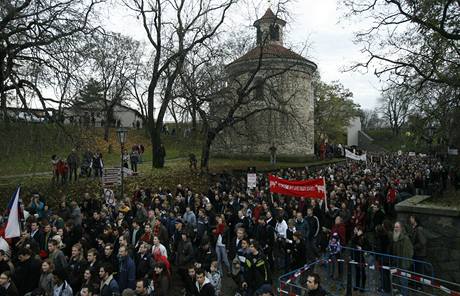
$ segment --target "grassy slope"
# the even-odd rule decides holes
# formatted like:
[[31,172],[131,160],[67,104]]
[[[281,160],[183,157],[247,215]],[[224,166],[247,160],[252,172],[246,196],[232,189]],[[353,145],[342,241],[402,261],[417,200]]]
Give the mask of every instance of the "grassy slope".
[[[117,141],[116,136],[115,129],[111,129],[108,143],[103,140],[103,128],[82,129],[75,127],[67,127],[65,132],[57,126],[52,125],[15,123],[7,129],[4,125],[0,125],[0,159],[1,163],[0,172],[0,176],[42,172],[46,172],[50,170],[50,159],[52,154],[56,154],[61,157],[66,157],[71,150],[76,145],[82,147],[81,152],[86,147],[102,152],[106,166],[111,167],[119,164],[120,158],[120,147]],[[190,152],[198,153],[200,142],[194,139],[186,139],[169,136],[165,136],[164,140],[167,153],[167,159],[187,157]],[[136,143],[142,143],[146,150],[144,158],[147,162],[152,159],[151,147],[149,139],[144,130],[138,130],[130,129],[128,133],[127,144],[128,150]],[[112,146],[112,153],[109,153],[109,146]],[[66,134],[66,133],[71,134],[73,141]]]
[[[74,145],[58,127],[49,125],[15,124],[8,129],[0,125],[0,139],[1,159],[0,176],[49,171],[51,154],[66,156]],[[209,177],[192,174],[189,169],[187,157],[190,152],[199,153],[200,142],[195,139],[185,139],[178,137],[165,136],[164,140],[167,153],[166,166],[162,169],[151,169],[151,148],[149,140],[144,131],[138,130],[129,130],[127,148],[136,143],[143,143],[146,148],[144,162],[138,166],[142,176],[126,178],[126,194],[130,195],[138,186],[153,187],[159,186],[173,188],[179,183],[189,186],[198,190],[205,190],[209,181]],[[27,202],[31,192],[39,192],[48,197],[52,205],[65,195],[69,199],[79,198],[86,191],[95,193],[100,191],[101,187],[99,180],[87,179],[82,179],[78,182],[63,186],[56,186],[51,184],[49,175],[37,175],[33,176],[8,178],[0,178],[0,203],[5,205],[17,186],[21,185],[23,194],[21,195]],[[98,128],[88,130],[75,128],[69,131],[81,146],[99,150],[103,153],[106,166],[111,167],[119,164],[119,146],[116,139],[115,131],[111,130],[109,142],[103,140],[103,130]],[[251,166],[255,166],[260,171],[275,168],[271,165],[265,160],[231,159],[214,159],[210,161],[210,173],[216,173],[224,171],[245,170]],[[318,164],[313,160],[306,162],[278,162],[276,168],[297,167]],[[112,145],[114,153],[108,154],[108,145]]]

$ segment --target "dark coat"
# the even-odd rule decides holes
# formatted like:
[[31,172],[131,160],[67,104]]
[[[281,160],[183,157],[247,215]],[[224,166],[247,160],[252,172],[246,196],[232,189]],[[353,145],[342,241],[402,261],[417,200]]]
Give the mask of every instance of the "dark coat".
[[413,245],[414,249],[414,256],[419,257],[417,258],[422,258],[427,256],[427,241],[423,228],[417,225],[416,227],[412,227],[409,232],[409,236]]
[[154,288],[154,296],[167,296],[169,295],[170,281],[169,277],[165,274],[161,275],[154,281],[155,290]]
[[211,283],[209,282],[205,282],[199,291],[197,295],[202,296],[215,296],[215,290]]
[[122,291],[128,288],[135,290],[136,270],[135,264],[133,260],[128,256],[124,258],[120,259],[119,269],[118,276],[118,283],[121,291]]
[[148,251],[145,255],[137,254],[136,259],[136,278],[143,278],[153,270],[154,262],[150,253]]
[[326,294],[325,290],[323,290],[319,285],[318,288],[316,290],[312,290],[308,291],[308,296],[326,296]]
[[11,282],[9,287],[6,289],[2,287],[0,287],[0,295],[3,296],[19,296],[19,294],[18,290],[16,286],[13,282]]
[[259,253],[256,255],[251,255],[247,257],[244,266],[245,271],[244,274],[244,280],[252,290],[256,290],[264,284],[271,284],[271,272],[269,269],[268,263],[265,259],[263,253]]
[[38,259],[30,258],[23,262],[18,262],[15,271],[15,282],[20,294],[23,295],[26,293],[30,292],[37,288],[39,282],[41,270],[41,263]]
[[99,296],[107,296],[120,295],[121,290],[116,280],[112,278],[108,285],[105,284],[101,287]]
[[192,263],[193,257],[193,247],[190,241],[190,240],[183,241],[182,238],[179,243],[177,248],[176,263],[179,268],[183,268],[183,269],[187,268],[188,264]]
[[73,258],[72,257],[69,261],[67,270],[68,278],[68,282],[72,288],[73,291],[79,291],[82,285],[83,275],[87,264],[86,261]]
[[[401,233],[399,237],[396,241],[392,240],[391,242],[390,249],[390,254],[396,256],[401,257],[405,257],[409,259],[413,258],[413,246],[408,236],[403,233]],[[395,263],[396,264],[395,266],[400,268],[402,269],[409,270],[411,267],[411,262],[408,260],[397,259]]]

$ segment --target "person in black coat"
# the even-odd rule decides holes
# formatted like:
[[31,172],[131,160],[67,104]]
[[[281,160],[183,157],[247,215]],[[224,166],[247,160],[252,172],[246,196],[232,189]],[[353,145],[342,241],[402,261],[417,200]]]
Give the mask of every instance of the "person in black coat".
[[255,239],[259,244],[263,253],[267,256],[270,266],[274,267],[273,260],[273,250],[275,239],[275,229],[271,225],[266,223],[266,217],[260,216],[258,221],[258,225],[255,228]]
[[215,290],[210,281],[206,276],[204,270],[200,269],[199,268],[196,272],[196,285],[198,293],[197,295],[202,296],[215,296]]
[[292,255],[292,264],[291,269],[296,269],[302,267],[306,262],[306,246],[305,241],[302,236],[302,232],[297,231],[293,234]]
[[185,296],[194,296],[198,295],[198,292],[196,284],[196,275],[195,266],[193,265],[189,265],[187,269],[187,275],[186,275],[184,280],[185,288]]
[[30,229],[31,227],[30,234],[30,238],[34,240],[38,245],[38,246],[42,246],[43,245],[44,235],[42,231],[38,222],[36,221],[32,221],[30,224]]
[[78,244],[73,245],[71,249],[71,256],[68,262],[67,272],[68,276],[68,282],[72,288],[73,291],[79,291],[82,285],[83,275],[87,264],[83,256],[83,249],[81,243],[76,243]]
[[5,271],[0,274],[0,295],[13,296],[19,296],[19,293],[17,288],[15,284],[11,280],[11,274],[9,271]]
[[104,247],[104,253],[101,257],[101,264],[108,264],[112,266],[114,274],[117,274],[118,272],[119,265],[119,261],[117,256],[115,252],[115,248],[113,243],[107,243]]
[[37,259],[33,258],[31,250],[23,248],[19,250],[18,255],[19,262],[18,263],[15,270],[15,282],[21,296],[22,295],[31,292],[38,287],[41,271],[41,262]]
[[364,250],[369,250],[370,246],[364,234],[363,230],[361,226],[356,226],[354,229],[354,233],[351,240],[351,244],[352,248],[357,249],[352,252],[352,259],[358,263],[355,266],[355,290],[358,290],[364,292],[366,280],[365,263]]
[[318,274],[314,273],[313,273],[309,275],[308,274],[307,280],[308,296],[326,296],[326,292],[321,288],[320,283],[320,278]]
[[138,253],[136,256],[135,260],[136,270],[136,277],[137,279],[141,279],[145,277],[153,271],[154,263],[150,251],[152,247],[147,242],[146,244],[145,242],[140,245]]
[[7,271],[10,272],[11,270],[11,268],[7,261],[7,259],[6,254],[4,250],[0,250],[0,273]]

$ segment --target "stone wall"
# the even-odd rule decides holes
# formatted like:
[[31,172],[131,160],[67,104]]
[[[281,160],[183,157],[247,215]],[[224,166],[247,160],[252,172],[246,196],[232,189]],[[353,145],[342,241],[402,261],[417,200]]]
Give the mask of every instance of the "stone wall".
[[[211,148],[211,154],[216,155],[237,156],[244,155],[251,157],[260,157],[269,158],[270,154],[269,148],[274,145],[277,149],[277,157],[304,157],[313,155],[314,151],[314,101],[312,84],[311,69],[307,66],[295,65],[297,69],[290,69],[287,61],[284,67],[290,70],[277,75],[273,74],[280,71],[266,68],[258,74],[262,77],[266,76],[271,77],[264,82],[262,98],[256,97],[255,91],[248,96],[249,103],[236,112],[235,117],[241,117],[254,110],[266,107],[285,110],[284,113],[273,110],[267,110],[254,115],[245,121],[225,130],[216,137]],[[231,98],[226,98],[221,103],[211,106],[212,112],[218,116],[220,112],[226,113]],[[244,84],[252,76],[248,72],[238,75],[235,86],[230,85],[231,89]]]
[[460,283],[460,210],[456,209],[438,206],[434,206],[430,204],[425,204],[422,202],[432,197],[428,196],[415,196],[396,205],[397,216],[400,221],[406,222],[411,214],[415,214],[420,219],[420,223],[424,229],[428,240],[427,260],[433,264],[435,277],[454,282]]

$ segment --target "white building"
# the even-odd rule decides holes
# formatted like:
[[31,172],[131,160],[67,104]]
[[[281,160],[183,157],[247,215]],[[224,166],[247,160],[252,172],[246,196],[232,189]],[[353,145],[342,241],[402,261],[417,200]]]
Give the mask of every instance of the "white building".
[[[104,108],[102,104],[98,102],[76,106],[64,110],[64,124],[72,124],[101,127],[105,124],[105,119]],[[142,122],[143,122],[141,114],[136,110],[128,106],[120,104],[114,105],[113,116],[114,119],[110,126],[137,127],[142,127]]]

